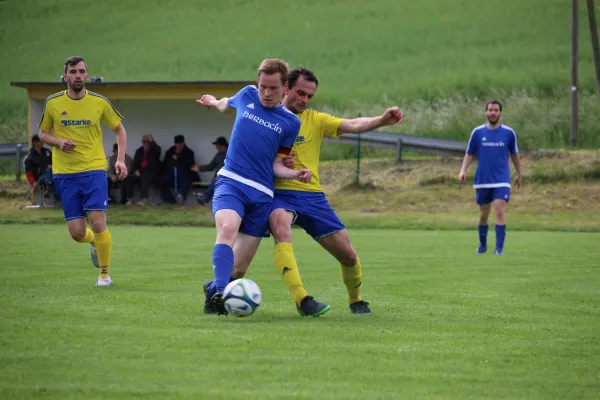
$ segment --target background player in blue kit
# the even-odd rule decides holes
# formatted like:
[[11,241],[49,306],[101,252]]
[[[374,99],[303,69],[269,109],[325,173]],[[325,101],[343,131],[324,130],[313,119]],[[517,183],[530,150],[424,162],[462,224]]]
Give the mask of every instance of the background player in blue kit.
[[459,177],[461,183],[466,182],[466,173],[475,155],[477,159],[477,167],[473,186],[476,190],[476,202],[480,207],[479,230],[480,245],[476,252],[478,254],[486,253],[487,247],[488,218],[493,204],[496,216],[496,244],[495,255],[502,255],[503,251],[506,232],[505,213],[505,207],[510,198],[511,179],[508,155],[512,159],[517,175],[515,182],[515,188],[521,187],[522,175],[516,135],[513,129],[501,123],[502,104],[495,100],[487,103],[485,111],[488,122],[474,129],[469,140]]
[[254,256],[262,237],[268,236],[268,220],[273,199],[275,177],[286,179],[297,179],[303,182],[310,181],[312,174],[308,169],[294,170],[283,166],[283,158],[289,154],[300,129],[300,119],[284,107],[281,101],[288,74],[288,65],[281,60],[267,59],[262,62],[258,70],[258,87],[248,85],[232,97],[218,100],[212,95],[205,95],[197,102],[205,107],[218,109],[222,113],[232,109],[236,109],[236,117],[224,166],[218,173],[212,207],[216,226],[216,243],[213,250],[213,262],[214,280],[205,282],[204,289],[206,298],[204,312],[209,313],[226,314],[221,294],[229,282],[234,263],[234,249],[251,249]]

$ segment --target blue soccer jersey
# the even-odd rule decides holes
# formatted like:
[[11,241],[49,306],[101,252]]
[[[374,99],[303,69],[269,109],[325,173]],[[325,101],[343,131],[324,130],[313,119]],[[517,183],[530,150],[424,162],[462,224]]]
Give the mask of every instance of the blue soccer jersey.
[[289,154],[298,134],[301,124],[300,119],[282,105],[272,108],[264,108],[260,102],[258,90],[255,86],[247,86],[241,90],[234,96],[228,99],[229,107],[236,109],[236,117],[224,166],[218,174],[227,177],[255,188],[273,197],[274,185],[274,178],[273,164],[278,153],[285,155]]
[[509,154],[513,154],[518,153],[517,139],[514,130],[507,126],[501,125],[495,129],[489,129],[485,124],[474,129],[470,137],[467,148],[467,154],[477,157],[477,167],[475,175],[473,187],[477,189],[482,188],[486,188],[511,187],[511,181],[509,159]]

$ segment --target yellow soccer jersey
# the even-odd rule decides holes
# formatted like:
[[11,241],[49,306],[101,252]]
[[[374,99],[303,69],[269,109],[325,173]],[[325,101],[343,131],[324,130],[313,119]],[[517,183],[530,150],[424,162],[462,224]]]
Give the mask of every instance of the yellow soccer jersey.
[[43,131],[52,132],[56,138],[72,140],[76,146],[73,152],[66,153],[58,149],[53,152],[53,174],[70,174],[98,170],[106,170],[106,159],[102,139],[101,121],[110,128],[114,130],[119,124],[123,118],[106,98],[96,93],[85,90],[85,94],[80,100],[72,99],[67,95],[66,90],[48,97],[44,107],[43,113],[39,126]]
[[295,159],[296,169],[308,168],[312,173],[312,180],[308,183],[303,183],[296,180],[276,179],[275,188],[283,190],[294,190],[310,192],[323,192],[319,179],[319,166],[321,145],[324,137],[338,137],[338,127],[344,119],[334,117],[325,113],[321,113],[311,109],[308,109],[297,115],[301,121],[301,127],[297,138],[291,150],[295,153]]

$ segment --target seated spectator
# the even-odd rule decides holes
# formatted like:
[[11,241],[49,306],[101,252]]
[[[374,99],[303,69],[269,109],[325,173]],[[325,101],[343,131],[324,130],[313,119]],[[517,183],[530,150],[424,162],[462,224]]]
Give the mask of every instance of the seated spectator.
[[[198,174],[191,169],[195,164],[195,156],[193,151],[186,146],[184,135],[177,135],[174,139],[175,145],[170,148],[165,154],[163,163],[164,173],[156,180],[161,189],[162,202],[170,204],[183,204],[187,196],[192,181],[199,180]],[[175,189],[175,197],[173,196],[172,189]]]
[[135,177],[135,181],[140,183],[140,196],[141,198],[137,205],[144,205],[148,202],[150,186],[156,179],[160,171],[161,164],[160,161],[161,148],[154,140],[152,135],[144,135],[142,138],[142,146],[136,150],[133,161],[133,169],[129,174]]
[[209,164],[199,166],[195,164],[192,170],[197,172],[212,171],[216,171],[211,182],[205,191],[196,195],[198,202],[203,205],[208,204],[213,197],[215,184],[218,177],[217,173],[224,165],[225,160],[228,147],[228,142],[226,138],[221,136],[216,139],[212,144],[215,145],[217,152]]
[[34,190],[41,186],[45,189],[43,194],[44,198],[49,198],[51,193],[54,193],[52,170],[52,152],[47,148],[43,147],[42,143],[38,135],[33,135],[32,140],[32,146],[28,154],[24,160],[24,166],[26,177],[32,188]]
[[114,203],[114,199],[110,195],[110,187],[120,187],[120,204],[131,205],[131,199],[134,194],[134,178],[130,174],[132,164],[132,160],[129,155],[125,154],[125,164],[129,173],[127,177],[124,181],[120,181],[118,177],[120,175],[114,170],[118,155],[118,145],[116,142],[113,147],[113,153],[108,159],[107,175],[109,192],[109,200]]

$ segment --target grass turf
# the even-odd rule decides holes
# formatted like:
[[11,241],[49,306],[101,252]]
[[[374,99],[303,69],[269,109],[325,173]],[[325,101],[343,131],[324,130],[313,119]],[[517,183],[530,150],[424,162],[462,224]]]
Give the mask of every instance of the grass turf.
[[112,276],[116,284],[109,288],[94,288],[97,270],[91,267],[87,246],[71,242],[63,225],[29,226],[12,224],[1,229],[3,284],[0,288],[2,332],[0,339],[0,395],[4,398],[111,398],[297,398],[360,399],[407,398],[433,399],[462,398],[593,399],[599,391],[600,353],[597,337],[600,326],[597,298],[600,293],[598,233],[511,232],[509,224],[505,257],[475,256],[476,232],[436,231],[360,230],[350,233],[364,267],[364,298],[372,304],[373,316],[350,316],[337,264],[306,236],[295,230],[295,248],[306,288],[317,298],[332,304],[332,311],[321,319],[300,318],[272,265],[272,242],[265,240],[247,276],[260,284],[265,300],[255,315],[246,319],[203,316],[201,282],[212,275],[210,257],[214,233],[212,229],[113,226],[114,250]]

